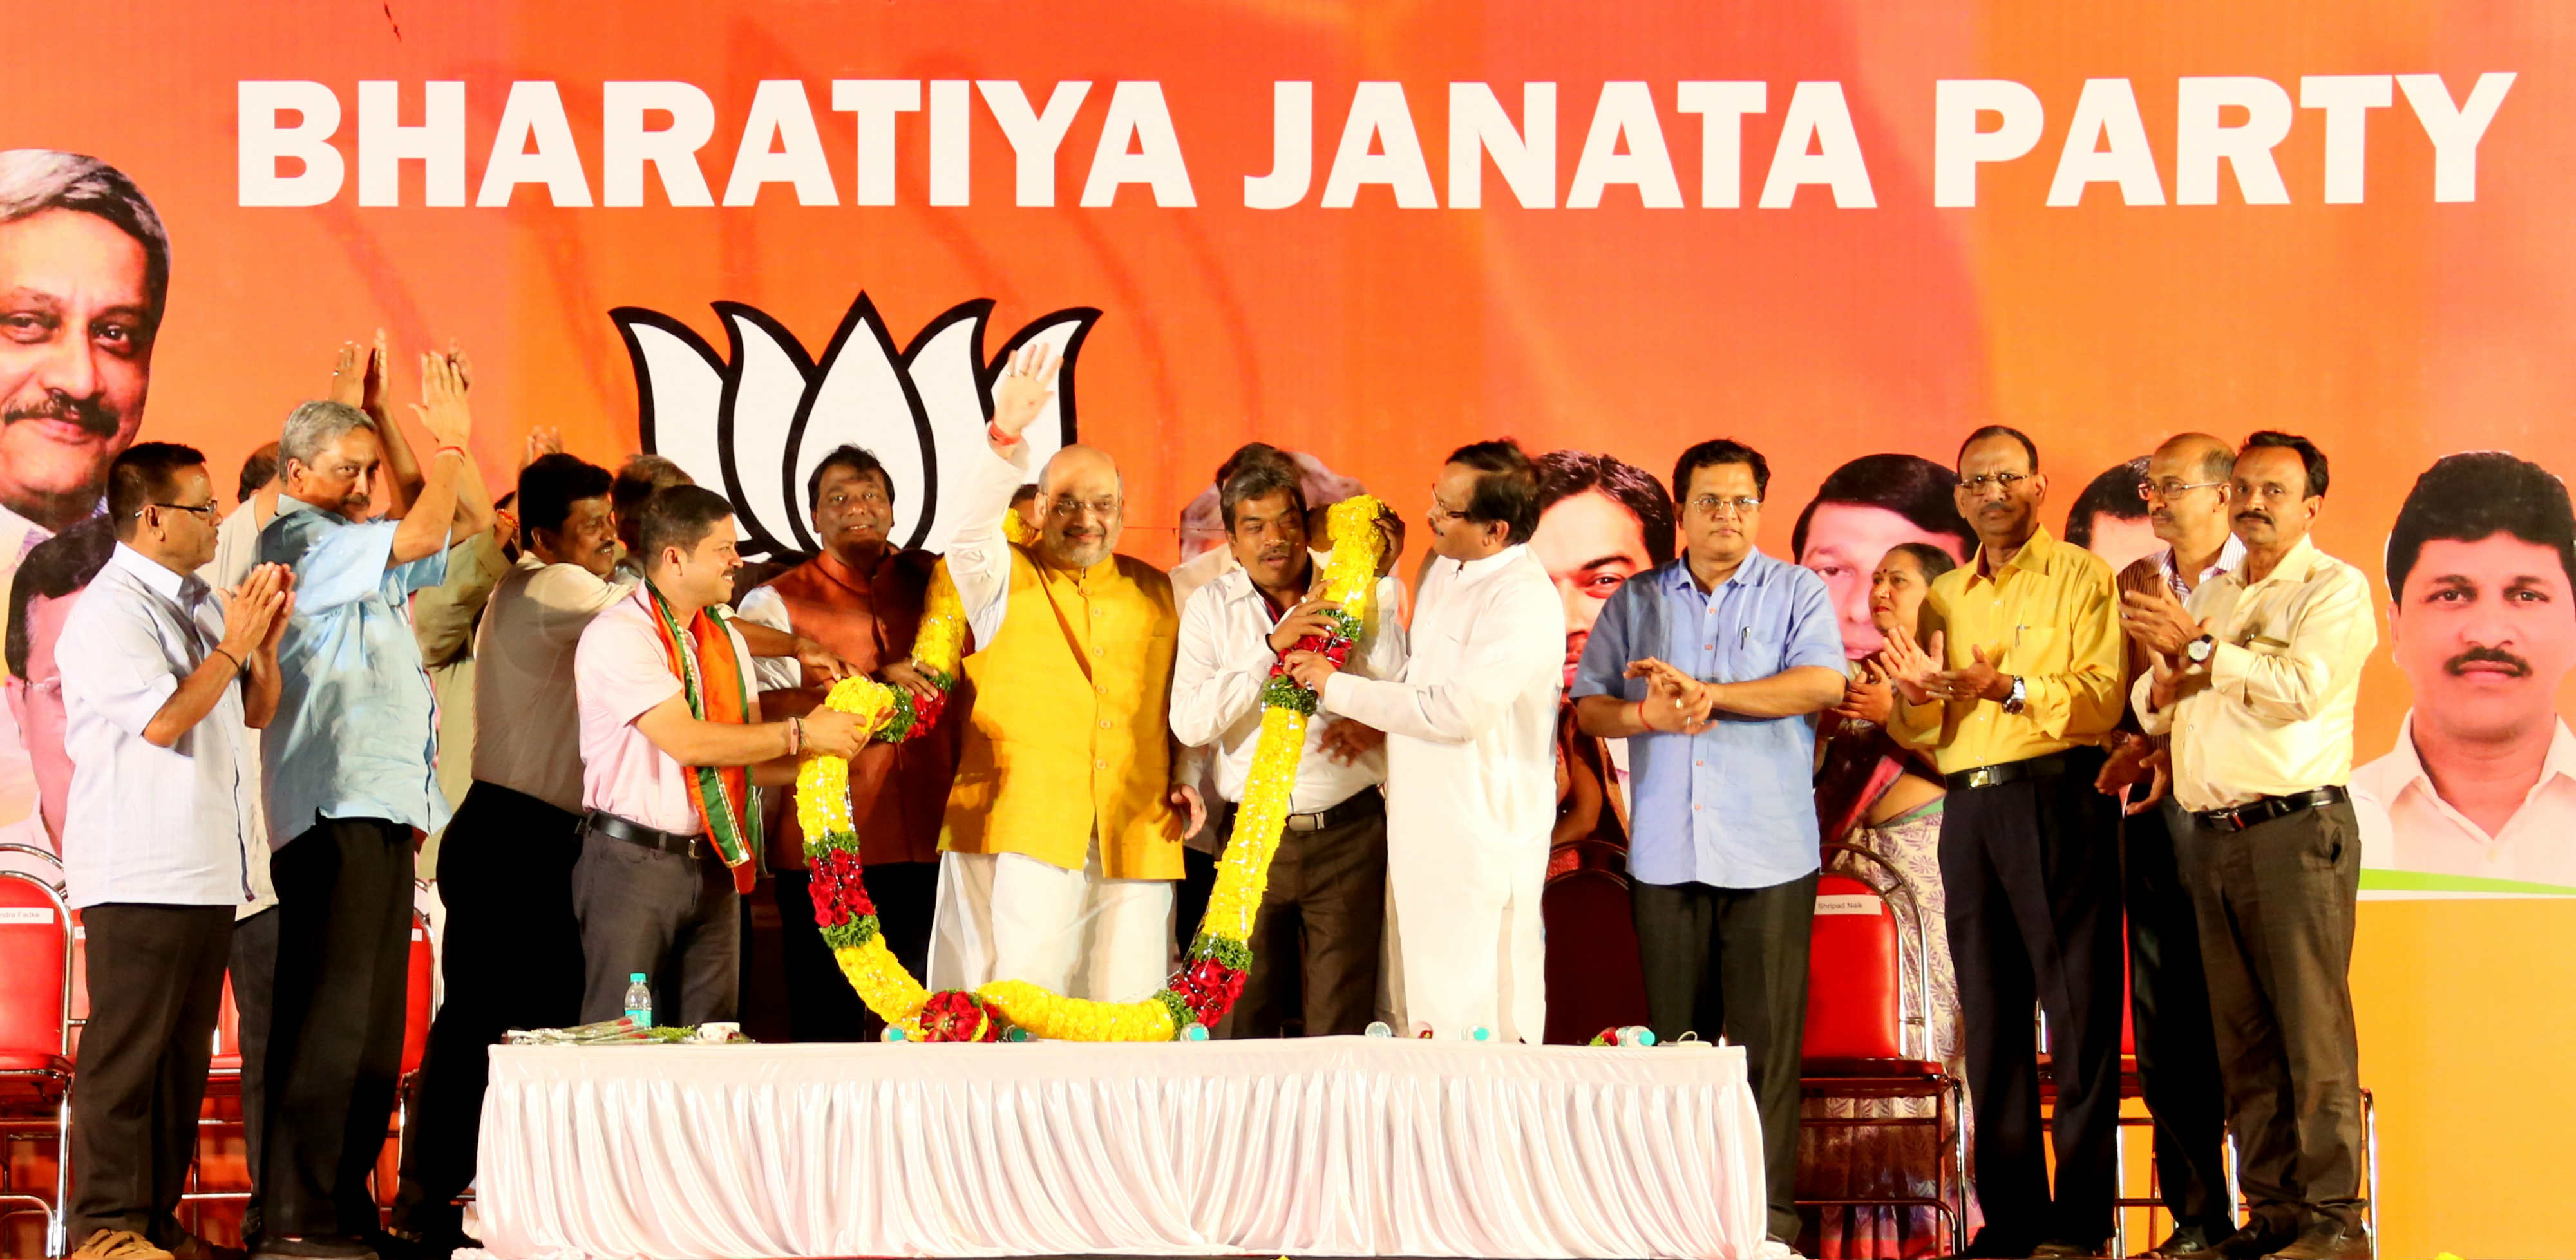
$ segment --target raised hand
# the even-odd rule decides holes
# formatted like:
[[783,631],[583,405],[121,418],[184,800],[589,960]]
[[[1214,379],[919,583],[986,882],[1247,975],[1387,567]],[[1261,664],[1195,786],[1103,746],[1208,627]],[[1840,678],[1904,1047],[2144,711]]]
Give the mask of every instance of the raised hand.
[[388,401],[390,390],[390,353],[386,331],[379,327],[375,332],[372,348],[367,352],[360,380],[360,396],[356,401],[361,410],[381,421],[389,418]]
[[455,369],[464,385],[470,389],[473,383],[473,370],[469,359],[462,349],[459,340],[452,337],[444,356]]
[[471,438],[472,423],[466,396],[467,388],[454,364],[442,355],[425,353],[421,356],[422,378],[422,402],[412,406],[415,415],[441,446],[465,447]]
[[327,396],[328,401],[356,408],[363,398],[361,377],[362,371],[358,364],[359,350],[355,341],[344,341],[337,351]]
[[1328,614],[1341,607],[1337,602],[1319,599],[1311,599],[1300,604],[1283,617],[1268,637],[1268,644],[1275,653],[1286,653],[1307,637],[1329,638],[1338,625]]
[[1053,393],[1052,383],[1063,362],[1045,343],[1033,342],[1012,356],[993,388],[994,412],[991,425],[1007,440],[1014,442],[1037,417]]
[[1935,697],[1935,688],[1941,669],[1939,662],[1944,659],[1943,632],[1935,630],[1928,650],[1916,641],[1911,630],[1901,626],[1886,635],[1884,648],[1875,658],[1883,663],[1885,676],[1898,693],[1911,704],[1925,704]]
[[525,439],[521,469],[525,468],[546,455],[563,453],[564,449],[559,429],[551,427],[537,427],[531,429]]

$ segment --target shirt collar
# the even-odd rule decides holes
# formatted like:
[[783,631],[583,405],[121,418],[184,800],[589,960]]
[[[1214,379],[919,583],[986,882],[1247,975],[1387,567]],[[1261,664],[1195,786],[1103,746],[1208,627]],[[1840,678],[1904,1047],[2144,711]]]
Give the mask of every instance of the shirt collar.
[[[2227,536],[2218,555],[2211,565],[2196,576],[2196,585],[2234,571],[2242,564],[2245,551],[2243,541],[2231,532]],[[2157,563],[2161,573],[2169,587],[2177,587],[2180,582],[2175,549],[2169,547],[2157,554]]]
[[[1748,551],[1744,559],[1732,573],[1717,585],[1721,588],[1731,584],[1747,587],[1765,586],[1784,563],[1760,551],[1758,546]],[[1697,594],[1696,581],[1690,571],[1686,553],[1661,566],[1665,588],[1676,593],[1687,591]],[[1717,592],[1713,589],[1709,594],[1713,598]]]
[[1474,561],[1458,562],[1458,580],[1463,586],[1480,582],[1520,557],[1526,550],[1526,544],[1514,544],[1491,556]]
[[[2395,745],[2386,756],[2395,771],[2396,788],[2388,794],[2391,799],[2409,787],[2420,785],[2425,793],[2438,795],[2422,763],[2413,734],[2414,711],[2410,710],[2403,721]],[[2540,782],[2544,783],[2553,778],[2565,778],[2576,782],[2576,732],[2572,734],[2566,720],[2557,718],[2550,746],[2545,756]]]
[[2311,536],[2303,535],[2263,579],[2247,582],[2241,556],[2239,564],[2226,575],[2237,578],[2247,591],[2274,582],[2297,582],[2305,580],[2315,566],[2323,561],[2324,557],[2315,547]]
[[146,587],[184,610],[191,611],[211,593],[206,584],[190,575],[176,573],[120,541],[112,552],[111,563],[143,583]]
[[[1247,570],[1237,561],[1208,583],[1230,600],[1259,600],[1264,599]],[[1330,560],[1330,553],[1317,551],[1310,548],[1308,554],[1310,561],[1310,581],[1321,576]]]
[[[2042,526],[2035,528],[2032,534],[2004,567],[2017,568],[2037,574],[2047,574],[2058,544],[2053,535]],[[1985,546],[1981,541],[1965,566],[1971,582],[1981,579],[1991,581],[1994,577],[1985,572],[1984,554]]]

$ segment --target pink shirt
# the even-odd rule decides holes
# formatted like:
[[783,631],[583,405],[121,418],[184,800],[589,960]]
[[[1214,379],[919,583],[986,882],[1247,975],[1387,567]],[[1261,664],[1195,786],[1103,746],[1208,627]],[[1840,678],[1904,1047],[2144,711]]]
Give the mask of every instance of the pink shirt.
[[[574,660],[585,805],[656,830],[686,835],[703,831],[685,769],[635,727],[635,719],[683,691],[680,680],[672,671],[645,590],[640,587],[593,617],[581,635]],[[753,679],[753,660],[739,633],[727,627],[745,681]]]

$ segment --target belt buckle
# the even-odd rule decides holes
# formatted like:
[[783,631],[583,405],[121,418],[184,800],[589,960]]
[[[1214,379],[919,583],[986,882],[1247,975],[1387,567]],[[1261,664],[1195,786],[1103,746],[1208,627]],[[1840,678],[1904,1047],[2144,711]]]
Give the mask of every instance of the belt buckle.
[[1302,814],[1289,814],[1284,821],[1288,830],[1303,832],[1308,832],[1322,829],[1322,812]]
[[704,842],[701,836],[693,835],[687,838],[687,849],[686,856],[693,861],[702,856]]
[[1968,785],[1972,790],[1996,785],[2001,780],[1994,766],[1977,767],[1970,771],[1968,777]]

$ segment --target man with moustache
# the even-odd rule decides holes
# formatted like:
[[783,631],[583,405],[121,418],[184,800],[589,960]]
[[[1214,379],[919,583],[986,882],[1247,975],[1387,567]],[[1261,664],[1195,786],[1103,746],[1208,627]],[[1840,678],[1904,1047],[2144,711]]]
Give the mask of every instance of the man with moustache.
[[2327,458],[2303,437],[2268,431],[2252,434],[2234,460],[2230,497],[2245,555],[2239,568],[2204,581],[2182,605],[2165,592],[2124,594],[2125,626],[2156,658],[2131,691],[2147,733],[2171,736],[2174,793],[2190,815],[2176,846],[2183,879],[2193,897],[2249,1221],[2213,1248],[2220,1257],[2284,1260],[2365,1260],[2374,1250],[2364,1213],[2357,1043],[2348,979],[2362,849],[2346,784],[2351,773],[2353,716],[2361,670],[2376,641],[2367,581],[2357,568],[2322,554],[2309,538],[2328,485]]
[[1454,450],[1435,484],[1430,521],[1435,552],[1409,632],[1410,655],[1399,679],[1373,679],[1335,668],[1320,652],[1291,652],[1285,662],[1292,677],[1319,695],[1318,713],[1360,721],[1387,733],[1390,913],[1396,966],[1391,1002],[1399,1021],[1459,1039],[1481,1028],[1503,1041],[1541,1041],[1546,1002],[1541,902],[1553,812],[1549,770],[1562,667],[1561,612],[1544,569],[1526,547],[1538,517],[1536,470],[1518,446],[1504,438]]
[[[1975,1183],[1986,1223],[1968,1249],[1969,1256],[2100,1256],[2111,1231],[2120,1047],[2119,874],[2114,851],[2103,842],[2117,816],[2093,784],[2104,759],[2100,744],[2120,717],[2123,657],[2112,572],[2097,556],[2052,538],[2036,520],[2048,486],[2030,438],[2009,426],[1989,425],[1971,434],[1959,451],[1955,503],[1980,538],[1974,559],[1934,580],[1919,615],[1922,636],[1889,635],[1883,657],[1899,695],[1887,730],[1903,745],[1930,749],[1948,787],[1939,847],[1948,932],[1959,984],[1974,1122]],[[2056,1095],[2054,1192],[2041,1135],[2033,1005],[2047,1012]]]
[[[2175,1224],[2172,1234],[2147,1254],[2171,1260],[2203,1254],[2236,1229],[2223,1156],[2225,1103],[2200,956],[2198,920],[2177,864],[2173,837],[2189,824],[2169,794],[2169,758],[2164,741],[2127,730],[2096,781],[2101,791],[2128,799],[2120,829],[2134,1043],[2142,1091],[2154,1122],[2158,1184]],[[2143,500],[2148,522],[2166,547],[2129,563],[2116,579],[2122,594],[2159,604],[2186,600],[2198,587],[2241,564],[2245,546],[2230,529],[2229,501],[2234,452],[2221,440],[2199,432],[2168,438],[2141,466],[2140,477],[2126,492]],[[2151,650],[2133,633],[2129,641],[2129,678],[2139,677],[2152,667]],[[2124,629],[2144,614],[2123,614]]]
[[572,871],[581,849],[582,776],[574,668],[579,637],[594,616],[633,590],[634,581],[612,575],[618,546],[609,505],[610,473],[570,455],[553,453],[534,459],[518,476],[521,558],[498,580],[476,635],[475,705],[481,721],[471,756],[472,782],[448,827],[436,879],[446,911],[442,965],[445,997],[431,1028],[392,1221],[397,1236],[418,1242],[415,1254],[439,1254],[467,1244],[453,1201],[474,1177],[481,1100],[487,1079],[488,1050],[510,1028],[562,1027],[579,1022],[584,974],[580,934],[572,903]]
[[[1365,1030],[1377,995],[1386,882],[1385,735],[1357,721],[1318,714],[1309,723],[1286,819],[1251,935],[1252,963],[1242,994],[1216,1033],[1230,1037],[1279,1036],[1295,1014],[1305,1036],[1350,1035]],[[1235,805],[1246,792],[1262,726],[1263,694],[1274,664],[1303,637],[1330,634],[1332,604],[1311,594],[1328,553],[1309,550],[1306,501],[1293,466],[1255,459],[1240,466],[1221,489],[1220,504],[1236,566],[1215,579],[1183,611],[1173,678],[1172,733],[1184,746],[1213,750],[1218,801],[1211,802],[1210,859],[1221,858]],[[1404,668],[1406,639],[1395,608],[1396,582],[1379,578],[1373,631],[1351,666],[1368,677],[1392,677]],[[1199,925],[1183,923],[1184,937]]]
[[1795,1195],[1801,1052],[1806,1011],[1809,947],[1819,874],[1819,824],[1810,787],[1815,738],[1808,717],[1843,698],[1842,646],[1830,597],[1818,575],[1761,553],[1754,545],[1770,471],[1762,454],[1731,439],[1694,444],[1678,460],[1673,483],[1683,487],[1685,555],[1625,583],[1600,613],[1573,687],[1577,722],[1587,736],[1628,740],[1638,767],[1629,873],[1651,1023],[1659,1039],[1676,1040],[1689,1031],[1744,1047],[1764,1137],[1770,1240],[1783,1255],[1801,1230]]
[[[808,478],[808,494],[819,555],[746,594],[740,605],[742,618],[820,642],[859,672],[881,675],[910,656],[938,558],[919,549],[899,550],[890,545],[895,490],[879,459],[864,449],[846,444],[827,453]],[[935,896],[940,819],[955,770],[956,721],[899,744],[870,741],[850,765],[852,816],[862,848],[863,879],[889,947],[912,975],[925,971]],[[769,863],[782,922],[791,1034],[798,1041],[851,1041],[867,1037],[865,1008],[845,980],[817,924],[801,828],[792,809],[780,809],[770,823]],[[763,711],[776,716],[805,715],[823,704],[828,687],[806,686],[795,661],[767,657],[760,661]]]
[[1173,954],[1173,882],[1182,875],[1181,840],[1205,821],[1196,788],[1175,781],[1168,712],[1177,617],[1165,574],[1115,550],[1126,506],[1118,466],[1097,447],[1067,445],[1050,458],[1039,476],[1040,536],[1028,547],[1008,543],[1001,521],[1014,489],[1028,473],[1024,431],[1042,408],[1059,363],[1042,344],[1025,348],[998,379],[985,459],[969,464],[965,521],[945,557],[976,645],[962,667],[975,698],[942,826],[940,884],[930,952],[929,983],[933,989],[972,989],[996,979],[1023,979],[1068,996],[1120,1002],[1143,998],[1167,977]]
[[2576,519],[2565,484],[2544,469],[2501,451],[2447,455],[2420,477],[2398,514],[2385,554],[2395,661],[2414,689],[2414,704],[2390,753],[2354,771],[2353,788],[2368,867],[2576,887],[2576,739],[2554,709],[2556,696],[2576,657]]
[[214,494],[199,451],[152,441],[132,446],[111,465],[108,499],[118,538],[112,557],[68,616],[60,664],[73,772],[66,823],[66,901],[82,913],[90,1003],[64,1156],[72,1161],[74,1198],[67,1204],[77,1260],[164,1260],[221,1254],[173,1218],[197,1148],[199,1114],[235,913],[258,902],[269,853],[253,802],[259,786],[247,759],[252,730],[270,721],[280,692],[277,649],[295,598],[285,570],[273,565],[255,570],[224,600],[190,574],[215,551]]
[[[285,471],[277,514],[261,534],[260,559],[294,568],[298,603],[280,651],[283,681],[277,717],[266,729],[267,811],[279,905],[259,1187],[265,1232],[258,1255],[363,1258],[380,1219],[367,1182],[390,1117],[403,1045],[415,838],[446,823],[449,807],[436,781],[433,703],[409,614],[410,594],[443,581],[450,539],[491,527],[490,498],[466,449],[472,426],[461,370],[446,356],[424,355],[419,416],[437,444],[417,485],[389,472],[373,418],[331,400],[303,403],[287,418],[280,444]],[[373,487],[383,473],[390,510],[378,520]]]
[[[1630,577],[1673,559],[1674,515],[1673,498],[1652,474],[1605,454],[1558,450],[1537,458],[1541,517],[1529,545],[1555,584],[1565,613],[1566,641],[1562,684],[1571,689],[1589,635],[1606,604]],[[1569,710],[1559,729],[1560,795],[1555,841],[1597,837],[1625,846],[1629,834],[1629,745],[1623,740],[1606,740],[1579,733]]]

